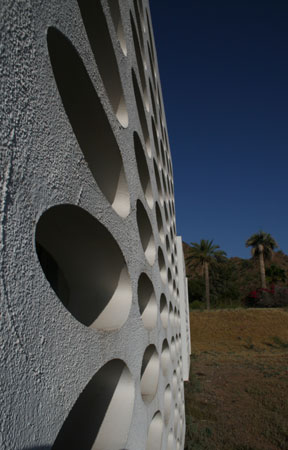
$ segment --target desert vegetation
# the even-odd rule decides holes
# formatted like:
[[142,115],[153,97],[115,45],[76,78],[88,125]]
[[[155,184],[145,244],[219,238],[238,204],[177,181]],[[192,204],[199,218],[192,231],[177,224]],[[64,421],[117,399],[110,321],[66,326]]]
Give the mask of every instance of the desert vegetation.
[[189,301],[192,309],[229,308],[270,306],[288,306],[288,291],[285,287],[288,276],[288,257],[281,250],[275,251],[278,246],[271,234],[260,231],[247,239],[245,245],[252,247],[252,255],[250,259],[244,259],[236,257],[227,258],[225,251],[219,249],[219,245],[214,245],[212,240],[201,240],[200,243],[183,244],[185,257],[189,291]]

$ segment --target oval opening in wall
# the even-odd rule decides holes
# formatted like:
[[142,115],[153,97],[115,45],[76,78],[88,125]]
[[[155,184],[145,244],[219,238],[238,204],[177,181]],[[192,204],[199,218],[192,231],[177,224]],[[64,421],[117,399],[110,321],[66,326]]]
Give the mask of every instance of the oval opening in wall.
[[146,16],[148,27],[149,38],[151,46],[153,59],[155,62],[155,56],[153,46],[153,41],[151,29],[150,24],[150,22],[147,10],[146,11]]
[[110,34],[100,0],[77,0],[80,10],[82,18],[94,57],[110,102],[116,116],[121,125],[125,128],[128,126],[128,115],[122,87],[121,80]]
[[155,202],[156,208],[155,206],[156,213],[156,217],[158,229],[159,235],[162,242],[163,244],[165,239],[164,232],[163,223],[161,211],[159,206],[158,202]]
[[165,204],[164,203],[162,191],[161,183],[160,179],[157,165],[154,158],[154,170],[155,176],[157,187],[159,197],[161,205]]
[[158,411],[154,416],[151,423],[149,427],[147,440],[146,449],[147,450],[159,450],[161,449],[163,430],[163,422],[160,411]]
[[122,50],[124,55],[127,56],[127,47],[126,42],[121,15],[118,0],[108,0],[109,8],[110,8],[110,12],[113,22],[118,39]]
[[164,396],[164,421],[166,425],[168,424],[170,416],[172,400],[172,395],[170,386],[169,383],[165,389]]
[[172,276],[170,268],[168,268],[168,275],[167,273],[168,281],[168,286],[171,293],[172,293],[173,289],[172,278]]
[[164,257],[163,252],[159,246],[158,253],[158,260],[160,275],[161,279],[163,283],[166,283],[167,279],[166,265]]
[[[152,78],[155,90],[157,89],[156,82],[156,73],[154,64],[152,60],[151,52],[150,48],[149,43],[147,43],[149,59],[150,63],[151,71],[153,75],[153,77]],[[156,95],[156,102],[159,107],[159,102],[157,94]]]
[[137,63],[138,68],[142,87],[144,102],[146,110],[149,111],[149,105],[147,87],[146,82],[145,73],[142,54],[140,48],[138,37],[133,17],[130,11],[130,19],[132,31],[134,45]]
[[156,325],[157,321],[157,306],[155,294],[152,282],[146,274],[142,273],[139,278],[138,283],[138,298],[139,308],[142,320],[145,328],[149,330],[153,329]]
[[54,28],[48,28],[47,40],[50,58],[56,82],[62,102],[71,125],[89,168],[97,184],[115,211],[122,217],[126,217],[130,210],[130,199],[120,151],[105,112],[84,65],[78,53],[71,43],[61,32]]
[[176,370],[174,370],[172,380],[172,391],[174,399],[176,400],[177,391],[178,383],[176,372]]
[[150,209],[153,209],[154,202],[151,184],[149,171],[144,151],[138,134],[134,131],[134,146],[137,165],[140,180],[143,191],[147,202]]
[[123,361],[116,359],[107,363],[97,372],[84,389],[74,404],[56,438],[52,450],[92,450],[117,450],[125,448],[132,417],[134,404],[135,390],[133,379],[127,367]]
[[161,294],[160,301],[160,315],[162,324],[165,329],[167,329],[168,325],[168,309],[167,302],[166,298],[164,294]]
[[[160,156],[159,151],[159,146],[157,132],[155,125],[155,124],[153,116],[151,116],[151,121],[153,136],[154,142],[154,146],[156,151],[156,155],[159,163]],[[160,168],[160,165],[159,166]]]
[[139,199],[137,202],[137,221],[140,238],[144,253],[149,264],[153,266],[155,259],[156,255],[156,251],[154,237],[151,224],[147,213],[141,201]]
[[127,319],[130,310],[132,299],[131,283],[124,257],[116,241],[107,229],[96,219],[82,208],[72,205],[59,205],[50,208],[42,214],[37,224],[35,237],[37,254],[44,273],[51,286],[67,310],[81,323],[92,328],[104,330],[119,329]]
[[171,354],[171,358],[173,362],[176,360],[176,349],[175,340],[173,336],[172,338],[170,348]]
[[161,365],[164,376],[166,376],[170,367],[171,363],[170,351],[167,339],[166,338],[163,342],[162,346],[161,357]]
[[155,102],[154,95],[150,79],[149,80],[149,85],[151,101],[152,103],[153,115],[157,125],[158,121],[157,115]]
[[143,60],[145,67],[146,68],[147,68],[145,56],[144,40],[142,30],[141,21],[139,12],[138,8],[138,4],[137,0],[134,0],[134,4],[135,14],[137,25],[140,42],[142,55]]
[[141,393],[143,400],[147,403],[151,402],[155,395],[157,390],[159,376],[160,366],[159,357],[155,345],[151,344],[145,350],[142,362],[141,375],[141,383],[140,381],[141,389]]
[[147,122],[141,94],[138,84],[136,76],[134,71],[132,68],[132,77],[134,92],[138,114],[143,134],[144,137],[147,154],[150,158],[152,154],[151,151],[151,146],[150,139]]

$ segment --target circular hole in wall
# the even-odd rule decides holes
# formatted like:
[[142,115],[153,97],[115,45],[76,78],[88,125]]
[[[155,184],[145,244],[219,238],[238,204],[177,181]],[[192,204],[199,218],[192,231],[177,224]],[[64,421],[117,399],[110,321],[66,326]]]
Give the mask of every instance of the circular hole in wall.
[[176,346],[174,337],[172,337],[170,349],[172,362],[173,361],[175,361],[176,357]]
[[110,12],[115,29],[120,45],[121,48],[124,55],[127,56],[127,47],[126,42],[121,15],[118,0],[108,0],[109,8],[110,8]]
[[167,425],[169,421],[171,409],[172,399],[172,395],[170,385],[168,384],[165,389],[164,396],[164,423]]
[[171,242],[173,242],[173,229],[171,226],[170,230],[170,234]]
[[166,297],[163,293],[160,298],[160,315],[162,324],[165,329],[168,327],[168,310]]
[[66,449],[73,450],[89,450],[93,449],[114,450],[125,447],[131,422],[134,404],[135,390],[133,379],[127,367],[123,361],[117,359],[109,362],[102,367],[94,376],[86,386],[74,404],[56,438],[52,450],[62,450]]
[[172,276],[170,268],[168,268],[168,286],[171,293],[172,293],[173,289],[172,280]]
[[177,378],[176,372],[174,369],[172,380],[172,391],[174,399],[176,400],[177,390],[178,383]]
[[166,376],[170,367],[171,362],[170,351],[167,339],[166,338],[163,342],[161,356],[161,365],[163,373]]
[[148,329],[152,329],[156,326],[157,318],[157,305],[153,285],[151,281],[145,273],[142,273],[139,278],[138,285],[138,298],[140,314],[143,321],[144,327]]
[[137,202],[137,221],[139,232],[140,238],[145,255],[147,260],[150,265],[154,265],[153,264],[155,260],[156,252],[154,238],[152,229],[148,215],[143,205],[139,199]]
[[161,279],[163,283],[166,283],[167,279],[166,265],[165,262],[164,256],[162,251],[160,247],[158,249],[158,260],[160,275]]
[[164,150],[162,141],[161,139],[160,144],[161,160],[163,169],[166,169],[166,164]]
[[141,49],[142,56],[144,65],[147,70],[147,66],[145,58],[144,37],[143,39],[143,36],[142,29],[140,15],[139,13],[137,0],[134,0],[135,18],[136,16],[137,27],[140,41]]
[[180,405],[182,401],[181,391],[179,390],[178,389],[177,400],[178,404]]
[[168,258],[168,259],[171,263],[171,255],[170,251],[171,253],[169,238],[167,234],[166,237],[166,241],[165,239],[166,245],[166,250]]
[[149,171],[146,159],[142,145],[138,134],[134,131],[134,144],[137,166],[140,180],[141,184],[148,206],[152,209],[154,203],[152,190]]
[[37,254],[44,273],[51,286],[67,310],[81,323],[92,328],[109,330],[120,328],[127,319],[132,301],[132,292],[130,279],[123,255],[116,241],[107,229],[91,215],[80,207],[72,205],[58,205],[51,208],[42,214],[37,224],[35,237]]
[[147,89],[145,73],[143,62],[143,58],[139,43],[139,42],[135,25],[133,17],[130,11],[130,18],[133,37],[135,52],[136,56],[137,64],[139,71],[140,79],[142,87],[144,102],[146,110],[149,111],[149,106]]
[[[153,115],[157,124],[158,120],[157,115],[155,102],[154,95],[150,79],[149,80],[149,85],[151,101],[152,103]],[[156,130],[155,131],[156,133]]]
[[168,201],[168,204],[170,216],[172,219],[173,214],[171,205],[171,201]]
[[159,450],[161,449],[163,430],[163,422],[160,411],[158,411],[154,416],[149,427],[147,440],[146,449],[147,450]]
[[174,255],[172,252],[171,257],[171,262],[174,267],[175,260],[174,262]]
[[145,22],[144,16],[144,12],[143,7],[142,0],[139,0],[139,9],[141,21],[142,27],[144,32],[146,31]]
[[164,173],[162,170],[162,183],[164,191],[165,196],[166,200],[168,196],[167,193],[167,187]]
[[[90,45],[100,74],[111,105],[116,116],[121,125],[126,128],[128,125],[128,115],[119,72],[117,60],[115,56],[112,42],[106,20],[100,0],[77,0]],[[72,74],[67,67],[67,77],[70,78]],[[65,58],[64,53],[61,57]]]
[[146,150],[149,157],[151,157],[151,147],[149,134],[147,122],[142,98],[138,84],[136,76],[134,70],[132,70],[132,78],[135,97],[138,114],[143,134],[145,142]]
[[174,326],[174,316],[173,307],[171,303],[169,305],[169,317],[170,327],[173,328]]
[[[176,264],[175,268],[175,272],[177,278],[178,276],[178,268]],[[177,287],[177,297],[179,297],[179,290]]]
[[155,125],[154,119],[155,118],[151,117],[152,130],[153,134],[154,144],[158,161],[159,163],[159,147],[157,133]]
[[141,389],[141,394],[144,402],[151,402],[154,397],[156,393],[158,384],[159,372],[160,367],[159,358],[155,345],[151,344],[145,350],[142,362],[141,375],[141,383],[140,381]]
[[[177,325],[177,309],[175,305],[174,310],[174,327],[178,326]],[[178,335],[177,338],[178,340]],[[178,349],[177,350],[178,352]]]
[[[147,43],[149,59],[151,68],[151,72],[153,73],[153,81],[154,87],[156,90],[156,73],[154,64],[152,60],[151,50],[150,47],[149,42]],[[156,95],[156,100],[158,106],[159,104],[158,97]]]
[[156,209],[156,215],[158,230],[161,241],[164,243],[164,238],[165,240],[164,233],[163,223],[161,211],[159,206],[158,202],[156,202],[156,206],[155,211]]
[[153,46],[153,41],[151,29],[150,22],[148,15],[147,9],[146,11],[146,15],[148,27],[149,38],[151,46],[152,51],[153,61],[155,61],[155,56]]
[[164,202],[164,206],[165,220],[168,228],[169,221],[169,219],[168,212],[166,202]]
[[121,155],[115,138],[104,110],[80,56],[69,40],[57,29],[50,27],[47,34],[47,39],[50,58],[55,79],[64,108],[89,168],[97,184],[113,208],[121,217],[125,217],[129,214],[130,208],[129,194]]
[[154,170],[156,181],[158,193],[161,205],[163,205],[164,201],[163,202],[163,197],[161,183],[158,170],[157,165],[154,159]]

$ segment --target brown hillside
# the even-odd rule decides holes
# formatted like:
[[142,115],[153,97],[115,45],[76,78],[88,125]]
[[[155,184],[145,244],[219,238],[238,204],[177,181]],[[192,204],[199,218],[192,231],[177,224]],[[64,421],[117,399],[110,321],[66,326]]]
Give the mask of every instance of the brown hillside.
[[191,358],[190,382],[185,384],[186,424],[186,435],[185,450],[288,450],[288,405],[287,401],[288,383],[288,311],[271,309],[262,310],[256,309],[245,310],[241,309],[231,311],[190,312],[192,353]]

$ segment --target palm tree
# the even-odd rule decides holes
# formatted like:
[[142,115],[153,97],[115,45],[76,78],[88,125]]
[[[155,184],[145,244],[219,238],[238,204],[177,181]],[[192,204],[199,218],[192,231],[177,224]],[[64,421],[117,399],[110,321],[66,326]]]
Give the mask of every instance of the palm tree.
[[264,260],[267,259],[271,259],[273,255],[273,250],[279,246],[274,239],[269,233],[265,233],[264,231],[260,230],[259,232],[251,236],[245,243],[246,247],[252,246],[251,252],[253,257],[259,256],[260,270],[261,282],[262,288],[266,289],[265,267]]
[[225,252],[221,250],[216,250],[220,248],[218,245],[213,245],[213,240],[210,241],[202,239],[199,244],[197,243],[191,242],[191,249],[189,254],[187,258],[188,266],[193,267],[201,266],[202,273],[205,277],[205,286],[206,306],[209,311],[210,308],[210,299],[209,276],[209,264],[222,261],[224,256],[226,256]]

